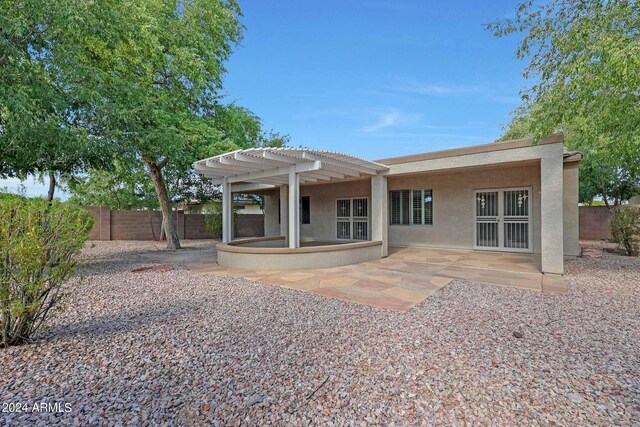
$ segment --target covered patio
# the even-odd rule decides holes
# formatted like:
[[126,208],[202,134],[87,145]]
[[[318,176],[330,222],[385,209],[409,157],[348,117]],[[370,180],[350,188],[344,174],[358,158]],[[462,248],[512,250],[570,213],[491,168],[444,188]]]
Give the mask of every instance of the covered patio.
[[[222,188],[222,243],[218,245],[218,262],[221,266],[240,268],[316,268],[333,267],[377,259],[387,255],[386,224],[387,193],[385,173],[390,169],[382,164],[335,152],[287,148],[252,148],[228,153],[194,162],[195,172],[211,179]],[[348,227],[359,227],[359,237],[351,239],[351,228],[349,228],[349,238],[338,239],[301,242],[300,228],[302,223],[300,189],[301,184],[326,184],[365,179],[370,181],[370,196],[360,199],[358,206],[360,211],[358,221],[350,221]],[[279,191],[278,204],[279,235],[269,238],[232,241],[232,193],[254,193],[275,190]],[[348,207],[350,219],[352,208],[355,216],[355,202],[349,201]]]

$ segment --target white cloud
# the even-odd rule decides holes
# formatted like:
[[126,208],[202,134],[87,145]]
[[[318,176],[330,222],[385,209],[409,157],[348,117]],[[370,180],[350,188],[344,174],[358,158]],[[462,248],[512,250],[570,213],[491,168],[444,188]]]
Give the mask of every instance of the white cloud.
[[423,95],[438,96],[444,96],[463,95],[481,92],[485,89],[481,86],[473,85],[447,84],[441,84],[417,81],[418,80],[406,80],[396,89],[405,92]]
[[402,125],[413,124],[419,121],[421,117],[421,114],[410,113],[406,113],[399,110],[392,110],[379,114],[376,122],[370,125],[363,127],[361,131],[368,133],[373,133],[393,126]]

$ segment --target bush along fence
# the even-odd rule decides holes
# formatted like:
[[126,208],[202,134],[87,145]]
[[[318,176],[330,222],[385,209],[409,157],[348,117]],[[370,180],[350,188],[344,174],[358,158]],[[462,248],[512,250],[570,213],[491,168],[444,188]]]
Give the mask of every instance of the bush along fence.
[[[160,211],[150,210],[111,210],[109,206],[82,206],[82,208],[90,212],[94,218],[94,224],[89,236],[89,240],[159,240],[161,236],[162,215]],[[186,214],[181,209],[173,212],[179,239],[210,239],[220,237],[207,230],[204,214]],[[247,237],[259,237],[264,236],[264,220],[262,214],[243,214],[238,216],[234,234],[236,238]]]

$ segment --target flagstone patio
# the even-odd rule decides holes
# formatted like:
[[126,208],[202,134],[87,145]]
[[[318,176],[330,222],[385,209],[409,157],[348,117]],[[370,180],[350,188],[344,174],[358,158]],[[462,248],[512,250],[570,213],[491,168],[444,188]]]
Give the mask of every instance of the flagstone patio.
[[467,281],[480,282],[540,291],[562,292],[566,290],[562,276],[541,274],[540,255],[423,248],[396,248],[390,248],[388,257],[378,260],[340,267],[308,270],[244,270],[223,268],[209,257],[193,259],[184,262],[188,269],[206,274],[234,276],[347,301],[395,311],[407,311],[456,279]]

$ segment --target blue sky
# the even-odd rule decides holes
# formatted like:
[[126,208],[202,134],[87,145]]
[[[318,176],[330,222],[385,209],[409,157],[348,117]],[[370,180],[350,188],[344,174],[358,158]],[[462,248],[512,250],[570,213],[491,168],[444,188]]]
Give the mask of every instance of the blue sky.
[[[226,98],[250,109],[262,118],[265,128],[292,135],[292,145],[339,151],[371,159],[381,158],[492,142],[501,135],[501,125],[508,122],[510,113],[519,103],[519,91],[526,83],[521,76],[522,63],[515,58],[516,37],[498,39],[484,29],[483,24],[494,19],[511,16],[517,7],[516,0],[469,1],[393,0],[349,1],[240,0],[246,28],[244,39],[228,63],[225,84]],[[46,187],[29,181],[25,183],[29,195],[46,194]],[[0,186],[16,187],[16,181],[0,181]]]
[[373,159],[491,142],[501,135],[500,125],[508,122],[509,114],[519,103],[519,91],[525,83],[521,76],[522,63],[515,59],[516,38],[498,39],[484,29],[483,24],[494,19],[510,16],[517,7],[517,1],[456,1],[448,2],[422,1],[330,1],[314,2],[282,0],[275,2],[241,1],[246,29],[243,44],[230,60],[225,85],[229,98],[249,108],[262,118],[265,126],[292,136],[292,144],[344,152]]

